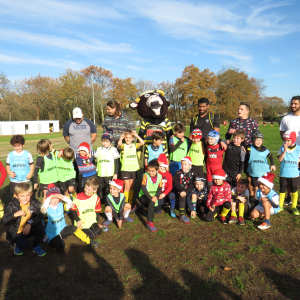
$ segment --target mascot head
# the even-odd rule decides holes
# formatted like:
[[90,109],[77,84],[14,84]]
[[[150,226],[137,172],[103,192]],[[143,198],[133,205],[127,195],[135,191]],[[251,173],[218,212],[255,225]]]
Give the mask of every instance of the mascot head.
[[137,109],[139,115],[144,118],[160,119],[165,118],[166,115],[168,111],[168,107],[170,104],[168,100],[164,97],[164,92],[160,90],[156,90],[154,91],[147,91],[142,93],[135,101],[135,102],[130,103],[129,105],[131,109]]

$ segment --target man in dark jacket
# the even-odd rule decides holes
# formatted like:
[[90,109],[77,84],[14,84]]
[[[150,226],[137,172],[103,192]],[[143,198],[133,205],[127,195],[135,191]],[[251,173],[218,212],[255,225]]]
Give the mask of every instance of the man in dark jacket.
[[16,185],[14,197],[5,210],[2,220],[3,224],[8,226],[7,231],[7,239],[14,247],[14,253],[17,255],[22,255],[24,250],[30,246],[31,242],[28,238],[34,237],[32,251],[41,257],[47,253],[40,247],[41,243],[45,234],[44,227],[42,223],[42,215],[39,208],[40,202],[32,197],[32,186],[30,182],[23,182]]

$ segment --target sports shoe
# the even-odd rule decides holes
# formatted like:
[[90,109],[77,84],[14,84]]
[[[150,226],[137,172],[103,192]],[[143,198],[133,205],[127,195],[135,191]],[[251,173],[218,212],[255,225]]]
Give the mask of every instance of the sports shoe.
[[238,225],[245,225],[245,222],[243,217],[239,217],[238,220]]
[[131,210],[130,214],[131,213],[138,212],[140,210],[141,206],[139,205],[135,205]]
[[227,219],[226,217],[222,216],[221,215],[220,220],[223,225],[228,224]]
[[185,215],[181,215],[183,216],[180,216],[180,218],[183,222],[187,224],[191,222],[190,221]]
[[277,214],[285,210],[281,207],[280,208],[277,213]]
[[106,226],[102,226],[102,228],[101,226],[102,232],[108,232],[109,230],[110,229]]
[[45,256],[46,254],[46,252],[39,246],[32,248],[33,253],[35,253],[40,257]]
[[262,223],[262,224],[258,226],[259,229],[264,230],[265,230],[271,227],[271,225],[265,222]]
[[112,222],[112,220],[107,219],[107,220],[103,222],[104,227],[105,226],[109,226]]
[[175,209],[170,209],[170,216],[174,218],[176,217]]
[[293,214],[298,216],[299,214],[299,212],[297,208],[295,207],[296,208],[292,208],[292,212]]
[[153,223],[154,222],[147,221],[146,225],[149,230],[153,232],[156,232],[157,230]]
[[17,255],[23,255],[23,250],[15,244],[14,245],[14,254]]
[[284,204],[284,205],[288,205],[287,206],[291,204],[292,204],[291,197],[292,196],[289,196],[285,199]]
[[228,223],[231,224],[237,223],[237,218],[235,216],[231,216]]
[[158,210],[160,211],[156,211],[155,210],[156,214],[161,214],[162,212],[162,210]]
[[98,248],[100,244],[100,243],[94,240],[90,240],[90,246],[96,248]]
[[134,222],[133,221],[133,219],[129,217],[125,218],[124,219],[124,220],[130,223]]

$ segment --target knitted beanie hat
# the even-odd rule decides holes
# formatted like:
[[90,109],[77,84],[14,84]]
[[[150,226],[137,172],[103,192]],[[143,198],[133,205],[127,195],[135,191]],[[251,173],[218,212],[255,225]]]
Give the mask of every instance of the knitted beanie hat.
[[113,185],[114,186],[119,190],[120,190],[121,194],[123,191],[124,181],[120,179],[115,179],[111,181],[110,180],[109,185]]
[[193,139],[200,138],[201,140],[202,136],[202,131],[199,129],[197,128],[193,130],[192,133],[192,137]]
[[52,183],[48,185],[46,195],[47,198],[53,194],[59,194],[61,193],[59,188],[57,187]]
[[112,135],[108,132],[104,132],[101,138],[102,140],[105,139],[110,140],[108,141],[112,142]]
[[81,143],[78,147],[78,151],[82,150],[85,151],[87,152],[85,153],[89,153],[90,151],[90,145],[86,142]]
[[268,188],[273,189],[274,183],[273,183],[275,176],[275,174],[268,172],[269,173],[265,173],[262,177],[259,177],[257,181],[263,184],[268,187]]
[[203,183],[204,185],[205,183],[205,181],[206,179],[199,177],[195,177],[194,183],[199,182]]
[[186,161],[190,163],[192,166],[192,162],[191,157],[187,156],[183,158],[182,157],[181,161]]
[[262,140],[264,138],[263,133],[258,130],[254,130],[253,132],[252,139],[254,143],[255,139],[261,138]]
[[218,169],[214,171],[212,175],[212,178],[215,179],[221,179],[225,180],[226,178],[226,174],[224,170],[222,169]]
[[283,138],[286,139],[291,139],[293,143],[294,144],[296,140],[297,136],[295,131],[289,130],[287,131],[283,134]]
[[166,155],[163,153],[161,153],[158,158],[157,160],[160,164],[160,166],[168,168],[166,167],[168,167],[168,163]]
[[220,136],[219,132],[218,132],[214,130],[213,130],[209,132],[207,136],[208,137],[213,137],[215,139],[215,143],[219,143],[218,142],[220,138]]

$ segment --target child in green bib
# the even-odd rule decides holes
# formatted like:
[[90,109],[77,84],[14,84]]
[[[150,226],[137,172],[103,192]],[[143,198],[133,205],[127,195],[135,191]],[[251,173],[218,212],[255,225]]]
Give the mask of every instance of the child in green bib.
[[[37,151],[39,154],[36,161],[36,165],[34,171],[34,189],[39,189],[43,191],[43,198],[42,202],[44,203],[46,196],[47,189],[49,184],[53,183],[53,184],[57,185],[58,179],[56,161],[56,156],[52,152],[52,147],[51,143],[49,139],[41,139],[37,144]],[[38,184],[38,176],[39,178],[40,184]]]
[[157,231],[156,226],[155,228],[153,222],[154,214],[154,208],[157,207],[157,210],[160,210],[158,203],[158,200],[162,192],[163,183],[162,180],[162,175],[158,173],[159,167],[159,163],[155,160],[151,160],[148,165],[147,172],[143,176],[141,185],[141,189],[139,193],[139,197],[138,199],[142,206],[147,206],[147,228],[153,232]]
[[189,150],[188,155],[192,160],[192,169],[195,174],[196,178],[197,177],[203,178],[204,176],[203,172],[204,156],[204,148],[201,141],[202,137],[202,133],[200,129],[197,128],[192,131],[192,144]]
[[70,194],[72,194],[75,199],[76,195],[75,188],[76,178],[76,174],[73,163],[74,151],[72,148],[67,148],[56,152],[55,154],[57,158],[57,172],[60,188],[66,197],[70,198]]
[[119,179],[115,179],[111,181],[110,180],[109,186],[110,190],[110,194],[106,197],[106,201],[107,205],[105,209],[105,215],[107,216],[107,220],[102,225],[107,226],[113,222],[113,218],[115,219],[119,228],[121,228],[123,220],[132,223],[133,221],[129,216],[129,214],[131,210],[131,206],[130,204],[125,202],[125,197],[123,193],[122,194],[124,183],[124,181]]
[[[125,183],[124,193],[126,201],[132,205],[132,201],[134,192],[134,182],[136,178],[136,171],[140,170],[137,154],[137,149],[138,149],[145,144],[144,140],[137,135],[136,131],[130,130],[132,131],[127,131],[120,136],[118,143],[118,147],[120,151],[121,159],[121,178]],[[138,143],[133,144],[134,138],[137,138]],[[122,143],[123,139],[125,140],[125,144]]]

